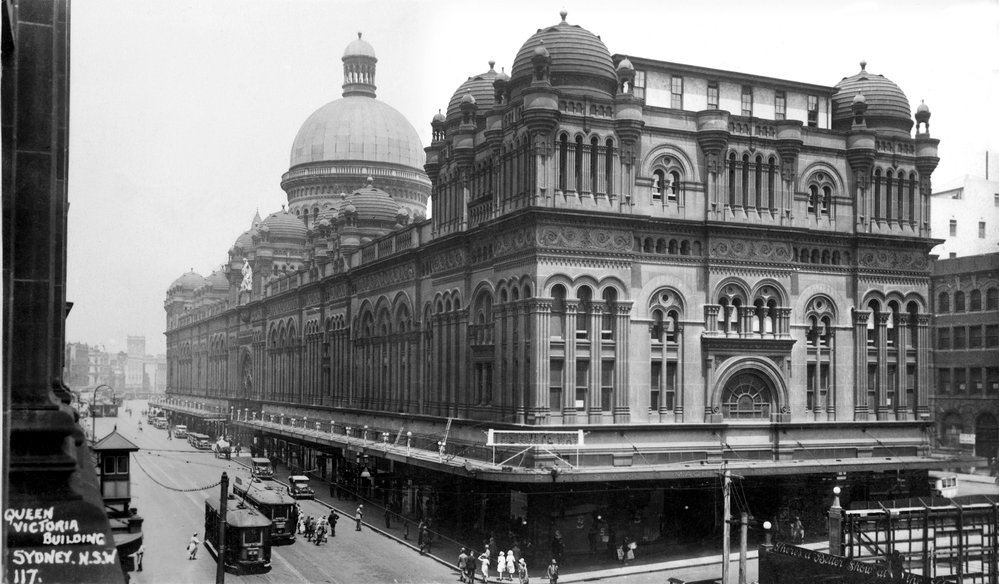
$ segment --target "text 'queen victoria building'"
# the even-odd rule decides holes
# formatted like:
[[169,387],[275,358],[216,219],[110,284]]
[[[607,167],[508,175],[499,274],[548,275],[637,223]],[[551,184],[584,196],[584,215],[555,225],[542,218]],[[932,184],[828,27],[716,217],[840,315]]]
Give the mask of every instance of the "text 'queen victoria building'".
[[410,122],[376,97],[374,48],[359,36],[343,54],[344,96],[311,114],[295,138],[283,182],[288,208],[252,222],[231,248],[224,272],[181,275],[167,293],[169,388],[165,408],[190,425],[221,423],[247,448],[384,500],[404,514],[486,532],[514,517],[541,547],[560,528],[567,550],[585,550],[592,531],[628,536],[646,544],[697,539],[711,530],[719,471],[736,472],[758,518],[798,516],[821,532],[834,484],[843,487],[846,501],[923,495],[930,459],[930,415],[929,212],[930,177],[939,159],[925,104],[913,116],[905,93],[886,77],[861,69],[830,87],[611,53],[598,36],[563,19],[527,38],[507,73],[490,68],[466,80],[432,121],[432,143],[424,148]]

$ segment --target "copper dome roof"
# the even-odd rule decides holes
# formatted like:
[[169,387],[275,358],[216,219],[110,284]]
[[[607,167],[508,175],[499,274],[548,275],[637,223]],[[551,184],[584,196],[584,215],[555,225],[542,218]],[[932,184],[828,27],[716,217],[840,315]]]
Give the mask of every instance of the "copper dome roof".
[[293,143],[289,166],[294,167],[302,164],[327,161],[360,161],[398,164],[422,172],[425,161],[425,153],[418,134],[410,122],[394,108],[374,98],[356,95],[342,98],[329,103],[317,110],[303,123]]
[[447,109],[447,118],[460,115],[460,104],[466,95],[471,95],[480,112],[490,109],[495,103],[495,93],[493,82],[499,74],[494,69],[494,62],[490,62],[490,69],[483,73],[470,77],[458,87],[450,99]]
[[271,242],[299,243],[305,243],[307,235],[307,228],[301,219],[286,210],[273,213],[266,218],[263,222],[262,228],[266,228]]
[[343,208],[353,207],[358,222],[370,221],[389,222],[395,223],[400,206],[388,193],[372,186],[373,179],[369,177],[367,186],[357,190],[347,197]]
[[516,86],[525,86],[530,84],[533,74],[532,58],[536,49],[543,46],[549,52],[551,60],[549,71],[552,85],[594,90],[606,97],[614,96],[617,80],[614,64],[609,51],[599,37],[577,25],[568,25],[563,11],[561,23],[544,29],[540,29],[523,44],[514,61],[510,82]]
[[832,118],[833,128],[839,130],[849,130],[853,121],[852,103],[856,95],[862,92],[867,106],[865,117],[867,127],[874,129],[892,129],[909,132],[913,124],[910,104],[904,92],[893,82],[881,75],[873,74],[866,71],[866,62],[861,62],[861,70],[855,75],[843,78],[836,86],[837,91],[832,98]]
[[169,286],[168,291],[181,290],[192,291],[205,283],[205,278],[192,270],[184,274],[178,278]]

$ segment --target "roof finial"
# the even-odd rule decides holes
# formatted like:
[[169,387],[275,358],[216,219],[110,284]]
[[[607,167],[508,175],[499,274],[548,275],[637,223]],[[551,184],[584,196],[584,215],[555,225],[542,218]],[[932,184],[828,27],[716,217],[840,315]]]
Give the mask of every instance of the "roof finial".
[[489,66],[489,70],[492,71],[494,70],[495,60],[489,60],[488,62]]
[[368,186],[371,187],[372,184],[374,179],[370,176],[368,176],[366,180]]
[[358,35],[358,39],[361,39],[362,35],[362,32],[359,31],[357,34]]
[[560,12],[560,17],[561,15],[562,22],[566,22],[567,12],[564,7]]
[[863,72],[864,70],[865,72],[867,63],[866,60],[862,60],[860,63],[860,65]]

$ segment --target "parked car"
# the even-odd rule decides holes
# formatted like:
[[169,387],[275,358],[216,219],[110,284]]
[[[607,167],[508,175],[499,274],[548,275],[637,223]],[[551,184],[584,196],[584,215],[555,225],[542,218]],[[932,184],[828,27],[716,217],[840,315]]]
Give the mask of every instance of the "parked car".
[[288,494],[296,498],[314,498],[315,496],[314,490],[309,486],[308,477],[301,475],[293,475],[288,477]]
[[174,437],[179,438],[187,438],[187,429],[186,425],[178,425],[174,427]]

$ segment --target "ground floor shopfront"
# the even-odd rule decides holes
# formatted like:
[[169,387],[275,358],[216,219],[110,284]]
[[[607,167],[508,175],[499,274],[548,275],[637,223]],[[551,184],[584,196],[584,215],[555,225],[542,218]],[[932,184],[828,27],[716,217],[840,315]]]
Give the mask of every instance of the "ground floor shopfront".
[[394,518],[428,522],[436,532],[444,533],[461,543],[477,547],[495,539],[494,550],[520,548],[522,553],[541,556],[599,554],[614,559],[621,545],[633,544],[643,554],[668,554],[673,547],[716,542],[720,549],[724,515],[723,481],[725,468],[731,470],[731,511],[736,518],[742,510],[750,516],[752,529],[760,530],[764,521],[771,521],[777,538],[790,540],[791,525],[800,518],[808,539],[824,539],[827,533],[826,520],[835,487],[841,488],[844,507],[852,501],[898,499],[928,495],[927,461],[921,465],[911,460],[879,465],[871,464],[869,469],[822,470],[823,464],[811,464],[801,472],[790,463],[768,475],[738,462],[698,466],[655,478],[641,478],[641,473],[626,469],[608,469],[593,481],[566,473],[507,473],[500,479],[476,471],[480,468],[467,462],[461,465],[408,447],[404,441],[381,435],[335,443],[320,431],[298,432],[263,427],[253,422],[234,421],[230,425],[233,437],[256,456],[268,457],[291,474],[308,473],[314,480],[316,490],[329,488],[331,495],[371,502],[379,514],[386,508]]

